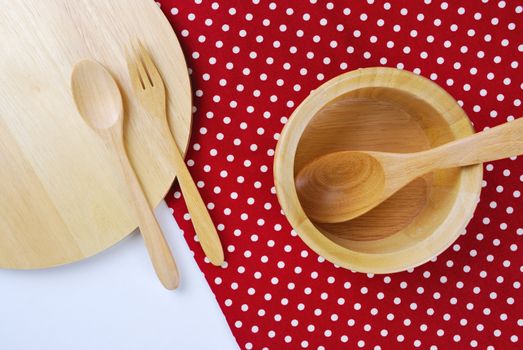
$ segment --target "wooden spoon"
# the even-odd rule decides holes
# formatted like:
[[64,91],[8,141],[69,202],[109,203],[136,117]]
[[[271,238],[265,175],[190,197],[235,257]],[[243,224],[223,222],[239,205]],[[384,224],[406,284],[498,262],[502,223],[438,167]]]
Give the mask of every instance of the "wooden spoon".
[[314,221],[321,223],[333,223],[347,221],[363,214],[377,206],[414,179],[435,170],[477,164],[523,154],[523,117],[516,120],[437,147],[426,151],[400,154],[396,153],[353,151],[342,151],[321,156],[305,166],[298,174],[295,180],[298,196],[305,213]]
[[116,83],[108,71],[100,64],[90,59],[77,63],[73,69],[71,85],[74,99],[78,110],[87,123],[106,143],[118,156],[118,162],[128,186],[130,199],[129,204],[134,206],[134,210],[139,222],[139,226],[155,270],[162,284],[168,289],[176,289],[179,283],[179,276],[177,267],[168,245],[156,220],[153,209],[148,202],[138,179],[133,169],[126,152],[123,135],[123,107],[121,95]]

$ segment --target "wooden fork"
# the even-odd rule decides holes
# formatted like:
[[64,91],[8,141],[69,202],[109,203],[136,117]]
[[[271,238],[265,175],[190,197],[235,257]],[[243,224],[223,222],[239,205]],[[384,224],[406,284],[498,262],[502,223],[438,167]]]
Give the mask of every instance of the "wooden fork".
[[[212,264],[218,266],[222,264],[224,260],[224,256],[223,249],[218,234],[205,205],[189,172],[182,155],[171,133],[169,133],[174,149],[174,163],[178,180],[197,235],[204,252]],[[158,70],[149,54],[143,45],[139,43],[138,48],[134,50],[134,58],[128,54],[127,61],[128,69],[134,92],[144,110],[147,117],[154,118],[160,118],[168,128],[168,122],[166,108],[166,93],[163,80]]]

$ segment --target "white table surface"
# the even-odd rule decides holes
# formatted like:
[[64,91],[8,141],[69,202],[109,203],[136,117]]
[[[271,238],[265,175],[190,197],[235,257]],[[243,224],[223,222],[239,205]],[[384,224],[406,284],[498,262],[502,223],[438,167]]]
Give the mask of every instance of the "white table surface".
[[157,350],[204,350],[209,349],[234,350],[239,348],[203,275],[199,269],[168,207],[163,202],[155,211],[175,256],[181,276],[181,286],[175,291],[166,291],[157,279],[150,263],[141,237],[135,232],[114,247],[83,261],[52,269],[20,271],[0,269],[0,349],[11,350],[49,349],[58,350],[142,350],[146,349]]

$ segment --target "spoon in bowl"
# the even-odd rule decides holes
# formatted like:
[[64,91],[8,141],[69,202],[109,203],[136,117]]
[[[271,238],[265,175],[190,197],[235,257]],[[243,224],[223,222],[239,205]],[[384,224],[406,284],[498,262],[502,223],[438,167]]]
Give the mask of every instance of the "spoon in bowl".
[[472,165],[523,154],[523,118],[515,120],[455,141],[424,151],[413,153],[392,153],[364,151],[341,151],[321,156],[305,166],[297,175],[295,181],[297,193],[304,211],[314,221],[320,223],[333,223],[346,221],[362,215],[378,205],[416,178],[435,170]]
[[126,182],[129,193],[129,204],[132,205],[139,222],[139,226],[155,270],[162,284],[168,289],[176,289],[179,283],[179,277],[177,267],[171,252],[159,225],[155,218],[153,209],[150,205],[129,160],[125,147],[123,135],[123,105],[121,95],[117,85],[110,73],[100,64],[92,60],[85,60],[76,64],[73,70],[71,82],[73,95],[78,111],[89,126],[99,135],[118,157],[118,163]]

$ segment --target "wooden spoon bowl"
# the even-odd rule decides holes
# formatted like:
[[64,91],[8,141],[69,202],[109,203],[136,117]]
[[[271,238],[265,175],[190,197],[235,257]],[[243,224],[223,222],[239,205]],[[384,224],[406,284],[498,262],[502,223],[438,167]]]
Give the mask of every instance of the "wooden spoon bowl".
[[[366,68],[346,73],[327,82],[311,94],[295,111],[282,132],[275,155],[274,174],[278,198],[289,221],[307,245],[333,263],[357,271],[373,273],[388,273],[407,269],[428,261],[449,246],[463,230],[474,212],[481,190],[482,166],[474,166],[436,171],[415,180],[377,207],[361,216],[346,222],[330,224],[313,223],[301,206],[296,190],[295,176],[307,163],[320,156],[337,151],[360,150],[404,153],[429,149],[450,141],[471,135],[474,131],[467,116],[452,97],[437,85],[427,79],[408,72],[390,68]],[[367,192],[372,196],[372,187]]]

